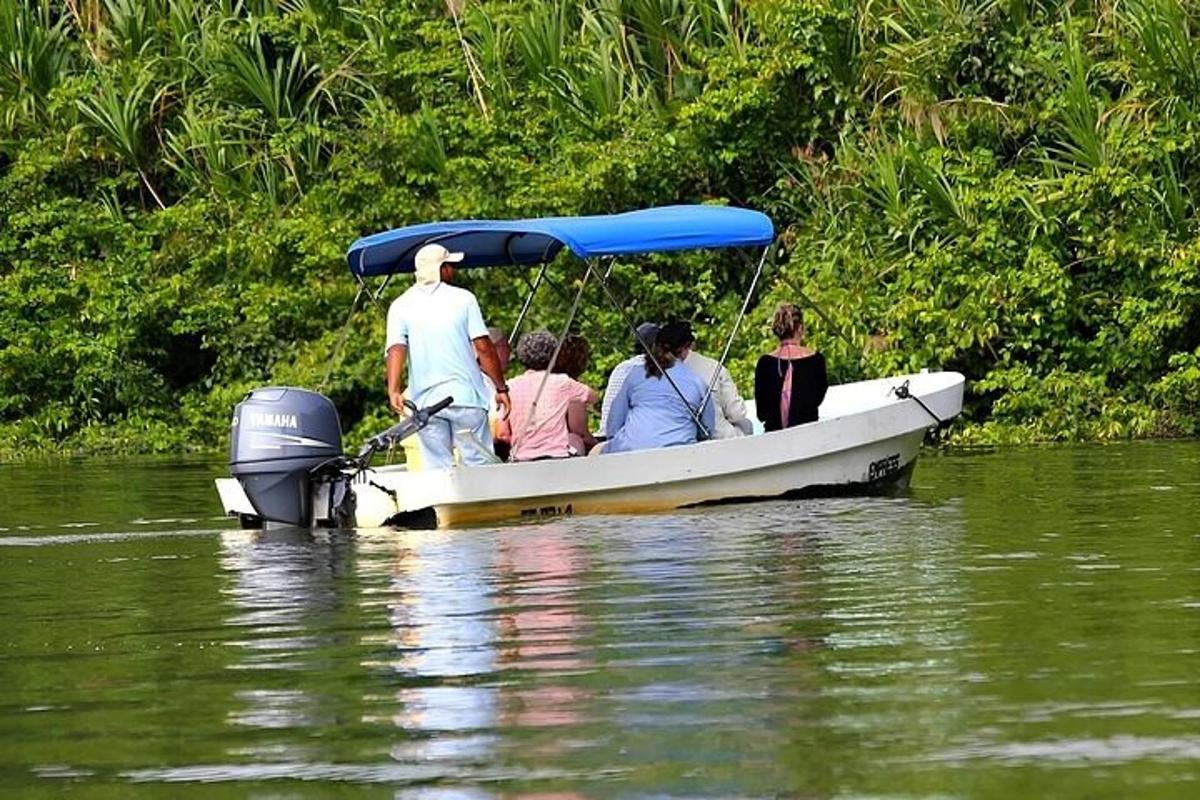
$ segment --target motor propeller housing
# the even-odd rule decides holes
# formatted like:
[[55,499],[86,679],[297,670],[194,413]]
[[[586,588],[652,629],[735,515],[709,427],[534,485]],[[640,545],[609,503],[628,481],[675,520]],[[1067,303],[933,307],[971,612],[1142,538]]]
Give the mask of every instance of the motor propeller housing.
[[250,391],[235,408],[231,433],[230,472],[242,486],[249,501],[262,520],[304,527],[312,525],[311,481],[313,469],[342,455],[342,440],[339,417],[332,401],[319,393],[292,387],[265,387]]

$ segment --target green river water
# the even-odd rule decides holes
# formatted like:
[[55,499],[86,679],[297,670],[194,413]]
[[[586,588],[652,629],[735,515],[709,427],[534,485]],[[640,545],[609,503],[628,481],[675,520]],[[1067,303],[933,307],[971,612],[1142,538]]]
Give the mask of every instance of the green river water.
[[1180,442],[924,454],[905,497],[774,502],[650,516],[571,518],[544,523],[449,532],[241,532],[222,519],[211,479],[226,472],[221,462],[83,460],[0,466],[0,797],[505,798],[641,797],[1094,798],[1200,797],[1200,443]]

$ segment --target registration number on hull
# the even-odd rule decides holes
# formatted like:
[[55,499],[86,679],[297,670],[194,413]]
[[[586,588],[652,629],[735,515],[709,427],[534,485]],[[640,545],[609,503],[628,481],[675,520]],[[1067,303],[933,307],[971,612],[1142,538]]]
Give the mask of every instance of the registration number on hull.
[[546,518],[573,515],[573,507],[570,503],[564,506],[544,506],[533,508],[522,509],[520,513],[523,518]]
[[900,470],[900,454],[896,453],[870,463],[868,469],[868,481],[874,481],[883,478]]

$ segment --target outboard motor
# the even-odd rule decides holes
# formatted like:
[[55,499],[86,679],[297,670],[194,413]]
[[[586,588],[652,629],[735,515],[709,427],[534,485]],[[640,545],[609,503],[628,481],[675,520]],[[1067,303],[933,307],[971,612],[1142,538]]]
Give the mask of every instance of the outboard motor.
[[329,399],[317,393],[292,387],[268,387],[253,390],[236,406],[232,423],[230,462],[231,474],[238,480],[251,504],[261,519],[308,528],[312,523],[310,478],[313,469],[342,455],[340,422],[335,407]]

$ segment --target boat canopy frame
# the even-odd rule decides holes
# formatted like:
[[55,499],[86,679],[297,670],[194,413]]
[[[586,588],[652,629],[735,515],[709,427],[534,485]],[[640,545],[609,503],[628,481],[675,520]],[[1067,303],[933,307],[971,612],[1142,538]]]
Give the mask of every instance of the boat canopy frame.
[[[608,282],[620,256],[704,249],[763,248],[714,373],[699,407],[694,409],[661,365],[655,362],[689,410],[702,435],[712,437],[702,421],[702,411],[712,395],[760,279],[775,238],[772,221],[759,211],[725,206],[675,205],[609,215],[512,220],[464,220],[407,226],[358,239],[346,253],[349,268],[359,287],[349,312],[352,317],[364,295],[383,310],[382,295],[394,275],[414,272],[414,255],[423,245],[436,243],[465,255],[455,268],[541,266],[511,330],[509,342],[513,343],[551,264],[565,247],[587,267],[550,363],[556,362],[562,343],[572,327],[590,278],[594,276],[611,304],[647,355],[654,359],[653,353]],[[599,257],[608,261],[604,270],[596,269],[592,262]],[[545,376],[534,401],[534,410],[545,384]],[[382,278],[373,290],[369,278]],[[336,356],[330,363],[329,379]]]

